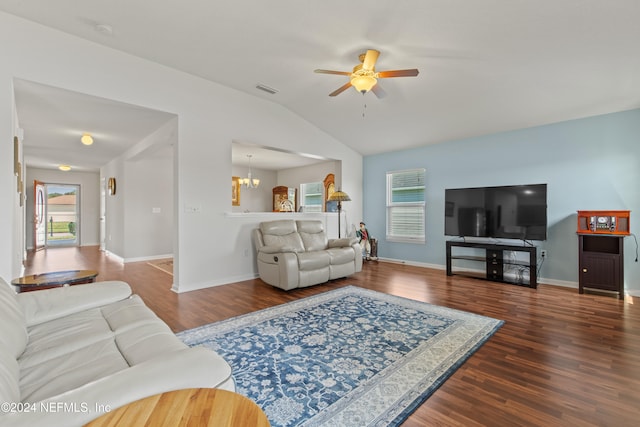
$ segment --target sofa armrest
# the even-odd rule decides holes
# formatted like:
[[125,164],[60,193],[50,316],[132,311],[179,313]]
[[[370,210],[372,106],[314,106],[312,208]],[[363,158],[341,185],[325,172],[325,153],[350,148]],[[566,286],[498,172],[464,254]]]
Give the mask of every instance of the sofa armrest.
[[294,248],[289,246],[275,246],[271,245],[273,246],[263,246],[257,250],[260,252],[268,254],[283,253],[295,253],[299,252]]
[[25,322],[28,327],[79,312],[105,305],[131,297],[131,288],[127,283],[120,281],[106,281],[96,283],[61,287],[17,294],[17,299],[25,315]]
[[347,247],[351,246],[355,243],[357,242],[357,238],[353,237],[351,238],[329,239],[328,243],[328,247],[330,248],[343,247]]
[[[146,397],[170,391],[189,388],[224,388],[228,390],[235,391],[231,377],[231,368],[217,353],[202,347],[195,347],[160,355],[148,361],[87,384],[70,391],[36,403],[37,411],[0,415],[0,424],[4,426],[21,427],[60,427],[81,426],[109,411]],[[47,412],[39,409],[51,406],[58,411]]]

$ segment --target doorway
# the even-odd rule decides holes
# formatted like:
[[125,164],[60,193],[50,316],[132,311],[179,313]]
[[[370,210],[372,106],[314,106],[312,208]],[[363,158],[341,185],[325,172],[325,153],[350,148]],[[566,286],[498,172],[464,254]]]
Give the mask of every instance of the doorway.
[[79,241],[80,219],[80,186],[71,184],[53,184],[34,181],[34,246],[36,250],[46,247],[69,246],[77,246]]

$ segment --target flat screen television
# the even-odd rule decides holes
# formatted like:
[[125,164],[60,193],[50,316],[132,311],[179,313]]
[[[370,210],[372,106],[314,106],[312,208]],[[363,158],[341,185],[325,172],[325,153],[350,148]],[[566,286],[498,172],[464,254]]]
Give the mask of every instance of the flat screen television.
[[547,184],[542,184],[445,189],[445,236],[473,237],[500,238],[530,240],[547,240]]

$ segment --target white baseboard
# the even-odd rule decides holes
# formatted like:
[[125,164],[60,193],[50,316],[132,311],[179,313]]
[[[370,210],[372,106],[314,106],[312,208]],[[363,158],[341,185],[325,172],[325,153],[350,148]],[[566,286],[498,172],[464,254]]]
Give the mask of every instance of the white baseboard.
[[407,265],[425,268],[428,268],[440,270],[445,270],[445,266],[436,264],[424,263],[419,262],[402,260],[387,258],[378,258],[378,261],[397,264]]
[[253,274],[240,275],[217,280],[215,281],[209,281],[180,286],[179,290],[176,283],[173,284],[171,290],[176,293],[182,293],[197,290],[213,287],[239,282],[255,279],[259,277],[257,273]]
[[125,258],[123,262],[126,263],[136,262],[149,261],[161,259],[173,258],[173,254],[165,254],[163,255],[156,255],[143,257]]
[[[379,261],[398,264],[409,265],[425,268],[428,268],[440,270],[447,270],[445,265],[432,264],[401,260],[386,258],[379,258]],[[538,280],[538,284],[543,284],[564,287],[578,289],[578,282],[558,280],[539,277]],[[456,270],[483,274],[486,270],[475,269],[460,267],[456,267]],[[630,293],[628,294],[632,295],[634,294]]]
[[546,278],[538,278],[538,284],[545,284],[555,286],[565,287],[570,288],[577,289],[580,287],[579,286],[578,282],[568,281],[559,280]]
[[124,263],[124,258],[120,257],[120,256],[113,253],[107,250],[105,250],[105,255],[120,263]]

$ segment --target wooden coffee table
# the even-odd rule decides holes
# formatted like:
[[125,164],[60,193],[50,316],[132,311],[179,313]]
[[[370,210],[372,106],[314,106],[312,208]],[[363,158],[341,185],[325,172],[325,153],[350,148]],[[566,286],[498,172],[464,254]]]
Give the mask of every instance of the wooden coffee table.
[[93,283],[99,272],[92,270],[70,270],[68,271],[59,271],[25,276],[12,280],[11,284],[17,287],[17,292],[25,292],[79,284]]
[[219,389],[197,388],[178,390],[155,395],[133,402],[104,414],[98,418],[85,425],[85,427],[145,426],[159,426],[174,427],[178,426],[255,427],[269,427],[270,425],[264,412],[251,400],[237,393]]

